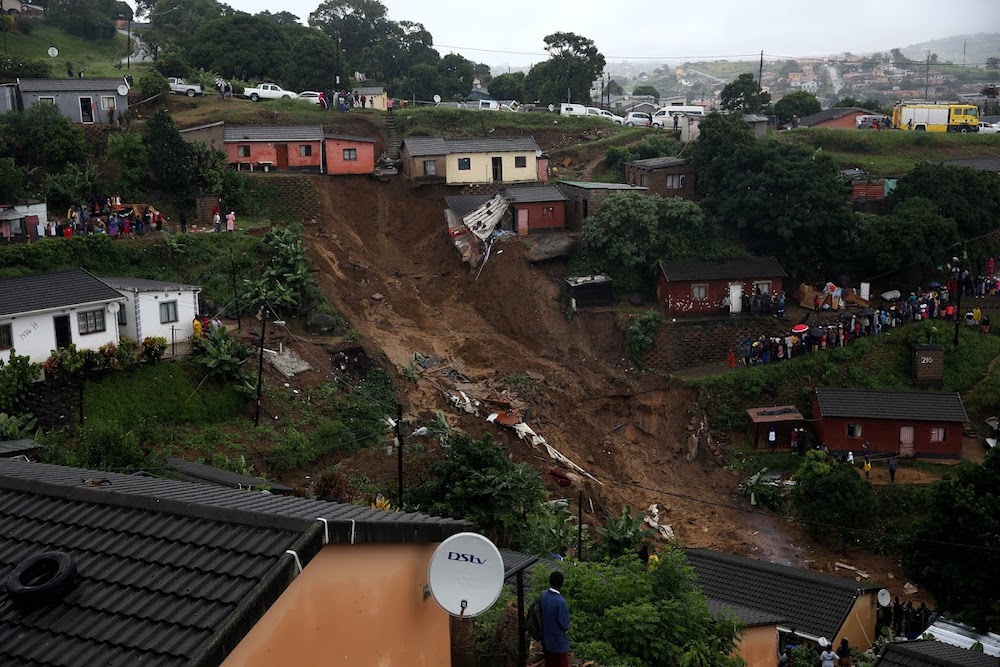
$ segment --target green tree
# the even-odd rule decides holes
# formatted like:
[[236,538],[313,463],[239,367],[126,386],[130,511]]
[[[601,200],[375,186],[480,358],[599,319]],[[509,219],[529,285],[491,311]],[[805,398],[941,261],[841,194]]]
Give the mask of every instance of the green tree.
[[223,6],[216,0],[139,0],[140,11],[147,7],[151,18],[151,27],[142,36],[143,41],[155,58],[159,50],[171,47],[178,48],[183,52],[187,52],[200,28],[223,15]]
[[98,169],[92,165],[86,164],[81,167],[75,163],[70,163],[62,173],[51,173],[46,176],[44,183],[44,189],[47,202],[61,208],[72,205],[79,206],[80,202],[92,196],[100,194],[106,183]]
[[822,108],[816,96],[811,93],[803,91],[796,91],[786,95],[780,100],[774,104],[774,111],[779,121],[783,123],[791,120],[793,116],[803,117],[820,112]]
[[525,88],[529,97],[543,103],[556,103],[567,100],[585,104],[590,102],[590,91],[593,83],[603,72],[606,62],[604,56],[600,53],[592,40],[574,33],[558,32],[544,37],[545,49],[550,55],[549,59],[534,66],[528,74],[525,81]]
[[389,22],[387,8],[377,0],[324,0],[309,17],[309,25],[320,28],[339,44],[346,56],[350,71],[360,71],[372,76],[377,68],[382,69],[380,65],[376,65],[371,48],[380,44],[388,33]]
[[958,227],[954,220],[942,216],[934,203],[922,197],[912,197],[898,204],[891,215],[863,215],[859,227],[859,253],[868,256],[868,270],[880,273],[908,267],[908,274],[916,284],[921,284],[927,279],[933,277],[942,258],[943,249],[953,246],[959,239]]
[[41,167],[51,170],[63,169],[67,163],[80,161],[86,152],[82,129],[72,124],[53,104],[36,104],[22,113],[12,112],[0,115],[0,143],[5,144],[9,154],[19,166],[32,168]]
[[444,99],[453,99],[463,97],[472,89],[472,83],[475,76],[475,64],[471,61],[458,54],[447,54],[441,58],[437,65],[438,73],[440,77],[441,90],[435,92],[441,94]]
[[174,122],[165,109],[160,109],[144,126],[143,141],[148,155],[155,156],[150,162],[152,174],[157,183],[174,198],[175,202],[180,205],[185,204],[191,196],[191,154],[189,146],[181,136]]
[[754,144],[755,140],[751,127],[737,114],[729,114],[711,113],[704,117],[700,124],[700,133],[693,150],[691,159],[697,175],[697,188],[704,194],[724,185],[729,161],[736,149]]
[[111,177],[117,187],[117,191],[127,200],[132,201],[141,196],[143,190],[142,185],[148,176],[149,168],[148,155],[142,137],[138,134],[127,132],[122,132],[109,136],[106,151],[107,162],[112,170]]
[[23,198],[25,193],[24,186],[24,175],[22,171],[16,164],[13,158],[0,158],[0,202],[7,204],[11,204],[16,203]]
[[650,85],[639,85],[634,88],[632,92],[632,96],[652,96],[657,104],[659,104],[661,95],[658,89]]
[[924,162],[917,165],[903,177],[899,179],[898,186],[893,196],[894,201],[902,201],[914,197],[924,198],[934,203],[942,215],[957,222],[959,235],[966,239],[976,238],[995,230],[996,221],[1000,219],[1000,175],[965,167],[935,164],[930,162]]
[[796,484],[792,492],[792,499],[796,510],[805,522],[806,532],[814,539],[832,538],[839,549],[859,540],[859,532],[867,529],[872,525],[875,502],[874,490],[871,484],[859,476],[853,467],[839,462],[819,450],[808,451],[805,459],[793,476]]
[[517,545],[529,515],[539,510],[543,497],[543,489],[537,473],[529,464],[511,462],[502,449],[493,442],[488,434],[478,441],[463,433],[458,433],[451,437],[445,458],[434,461],[428,468],[428,479],[412,491],[411,498],[417,506],[436,515],[464,518],[476,524],[486,535],[503,546]]
[[[343,66],[347,64],[344,58],[338,58],[335,42],[326,34],[318,31],[309,31],[294,43],[292,50],[294,57],[289,58],[283,69],[282,82],[290,89],[295,91],[310,90],[326,90],[335,75],[342,76],[341,81],[346,81],[347,70]],[[338,61],[342,66],[341,70],[337,72]]]
[[171,49],[162,53],[155,59],[154,66],[157,71],[165,76],[172,76],[184,78],[190,76],[191,72],[191,66],[184,53],[177,49]]
[[162,102],[169,93],[170,87],[166,77],[158,71],[154,69],[149,71],[140,77],[139,82],[139,90],[140,94],[144,100],[150,100],[155,98],[157,102]]
[[[287,32],[273,22],[263,18],[240,12],[229,16],[224,16],[203,24],[194,35],[186,55],[193,66],[216,72],[227,78],[236,78],[247,81],[280,75],[290,52],[291,44]],[[316,51],[311,51],[307,55],[321,55]]]
[[512,100],[525,101],[525,72],[513,72],[515,73],[502,74],[492,79],[489,85],[489,90],[492,96],[500,100]]
[[995,449],[988,453],[982,465],[965,462],[930,488],[913,545],[907,552],[906,566],[934,595],[940,609],[984,630],[1000,631],[1000,598],[995,594],[1000,588],[1000,452]]
[[617,80],[611,79],[607,86],[607,90],[606,92],[610,95],[624,95],[624,90],[622,86]]
[[746,113],[756,113],[762,111],[770,102],[770,94],[761,91],[752,73],[739,74],[737,79],[724,87],[720,95],[722,108],[731,111],[740,111]]
[[413,99],[424,101],[432,100],[435,94],[439,94],[442,89],[442,82],[437,68],[429,64],[417,64],[410,67],[405,78],[399,81],[395,88],[399,95],[405,94]]

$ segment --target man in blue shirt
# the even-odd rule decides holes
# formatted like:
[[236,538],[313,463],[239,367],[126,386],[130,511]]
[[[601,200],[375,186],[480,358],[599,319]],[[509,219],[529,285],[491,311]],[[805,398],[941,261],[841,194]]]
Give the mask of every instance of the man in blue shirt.
[[568,605],[560,590],[564,581],[564,575],[558,571],[553,571],[549,578],[550,588],[542,593],[540,601],[542,619],[543,637],[542,641],[545,667],[569,667],[569,644],[567,634],[570,622]]

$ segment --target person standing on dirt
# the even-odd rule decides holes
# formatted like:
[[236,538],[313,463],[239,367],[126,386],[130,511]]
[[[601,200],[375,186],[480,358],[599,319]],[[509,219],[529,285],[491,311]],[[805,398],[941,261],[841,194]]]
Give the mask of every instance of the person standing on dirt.
[[891,456],[888,463],[888,467],[890,478],[890,483],[894,485],[897,466],[897,460],[895,456]]
[[864,467],[863,465],[866,480],[870,480],[870,475],[872,468],[871,460],[867,457],[865,457],[864,462]]
[[564,580],[564,574],[558,570],[552,572],[549,577],[550,588],[542,594],[540,600],[543,634],[542,642],[545,667],[569,667],[569,643],[567,635],[570,623],[568,604],[561,593]]

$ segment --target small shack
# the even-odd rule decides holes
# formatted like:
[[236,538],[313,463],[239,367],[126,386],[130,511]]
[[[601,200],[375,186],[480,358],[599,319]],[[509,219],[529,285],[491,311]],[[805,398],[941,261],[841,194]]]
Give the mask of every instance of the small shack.
[[750,426],[749,439],[755,450],[768,447],[768,435],[772,427],[776,431],[776,448],[787,448],[791,446],[791,435],[793,430],[802,427],[806,421],[804,417],[796,407],[791,405],[751,408],[746,410],[750,420]]
[[603,274],[567,278],[566,282],[569,291],[571,308],[575,312],[581,309],[601,307],[610,307],[613,303],[613,282],[610,276]]

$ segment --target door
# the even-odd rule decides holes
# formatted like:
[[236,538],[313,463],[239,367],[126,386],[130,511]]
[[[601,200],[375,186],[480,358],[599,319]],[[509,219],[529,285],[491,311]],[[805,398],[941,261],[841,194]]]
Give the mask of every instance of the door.
[[503,182],[503,170],[502,166],[503,162],[502,157],[492,157],[492,166],[493,182]]
[[288,167],[288,144],[276,144],[276,150],[277,170],[286,170]]
[[741,313],[742,308],[743,285],[740,283],[734,283],[729,285],[730,309],[730,313]]
[[81,123],[88,124],[92,124],[94,121],[92,98],[86,97],[82,97],[79,99],[80,107]]
[[69,347],[72,343],[72,336],[70,322],[70,317],[67,315],[54,316],[53,320],[55,332],[56,349],[61,349]]
[[521,209],[517,209],[517,231],[518,235],[526,235],[529,233],[528,214],[528,210],[523,208]]
[[914,427],[910,426],[900,427],[900,436],[899,455],[905,457],[909,457],[914,455]]

